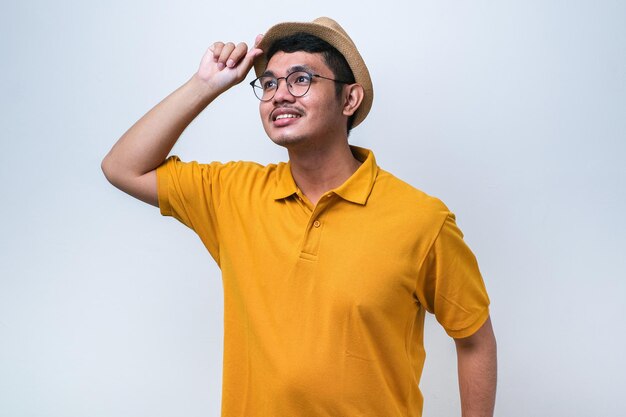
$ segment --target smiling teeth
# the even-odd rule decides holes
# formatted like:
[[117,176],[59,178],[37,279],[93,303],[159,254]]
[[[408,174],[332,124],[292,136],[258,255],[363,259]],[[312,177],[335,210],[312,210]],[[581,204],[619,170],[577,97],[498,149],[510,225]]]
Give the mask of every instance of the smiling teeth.
[[290,114],[280,114],[282,115],[278,115],[275,120],[277,120],[287,118],[296,118],[300,117],[298,115]]

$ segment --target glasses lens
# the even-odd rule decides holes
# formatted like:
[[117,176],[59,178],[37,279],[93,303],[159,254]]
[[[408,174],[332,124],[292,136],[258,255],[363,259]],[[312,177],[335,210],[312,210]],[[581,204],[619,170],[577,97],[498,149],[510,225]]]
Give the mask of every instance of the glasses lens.
[[265,76],[257,78],[253,85],[253,89],[256,96],[261,100],[265,101],[270,100],[273,96],[276,90],[277,81],[276,78],[269,76]]
[[289,90],[293,96],[298,97],[305,95],[308,91],[311,83],[311,76],[309,73],[301,71],[290,73],[286,80],[288,85]]

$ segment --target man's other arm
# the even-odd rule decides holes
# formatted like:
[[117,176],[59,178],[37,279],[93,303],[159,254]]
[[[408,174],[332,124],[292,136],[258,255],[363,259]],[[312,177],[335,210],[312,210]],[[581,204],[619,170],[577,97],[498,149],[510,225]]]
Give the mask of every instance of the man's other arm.
[[[152,205],[158,206],[156,168],[161,165],[184,130],[198,114],[223,92],[242,81],[251,69],[254,59],[263,52],[255,47],[249,51],[245,43],[237,44],[217,42],[211,46],[202,59],[197,73],[187,82],[152,109],[131,127],[117,142],[102,161],[101,167],[107,179],[116,187],[132,196]],[[261,35],[256,38],[255,46],[261,41]]]
[[458,362],[458,374],[462,413],[462,417],[492,417],[494,412],[497,376],[497,352],[496,341],[490,318],[481,327],[475,334],[465,338],[455,339]]

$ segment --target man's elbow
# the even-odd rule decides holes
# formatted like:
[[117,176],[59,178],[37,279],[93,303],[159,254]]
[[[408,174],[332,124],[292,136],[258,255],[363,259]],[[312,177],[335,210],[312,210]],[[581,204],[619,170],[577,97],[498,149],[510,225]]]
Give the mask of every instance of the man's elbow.
[[142,175],[138,175],[125,168],[108,155],[101,161],[101,169],[106,179],[115,187],[131,196],[158,208],[158,202],[157,181],[156,170],[149,171],[148,173]]
[[104,175],[108,182],[118,189],[131,194],[132,196],[131,190],[133,189],[133,185],[137,180],[138,176],[126,169],[109,153],[105,156],[101,162],[101,168]]
[[106,179],[113,185],[119,188],[119,178],[116,172],[115,168],[115,164],[110,155],[111,154],[107,154],[101,161],[101,169]]

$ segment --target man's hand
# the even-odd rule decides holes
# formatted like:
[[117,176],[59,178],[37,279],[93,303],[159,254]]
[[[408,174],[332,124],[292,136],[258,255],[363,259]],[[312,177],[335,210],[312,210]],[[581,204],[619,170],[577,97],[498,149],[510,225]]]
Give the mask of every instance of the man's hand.
[[210,86],[220,92],[224,92],[231,87],[241,82],[246,76],[252,67],[254,59],[264,52],[256,47],[262,39],[262,35],[257,35],[254,47],[249,52],[247,44],[242,42],[237,45],[231,42],[226,43],[220,42],[216,42],[209,47],[202,59],[198,70],[197,75],[201,80],[208,82]]

